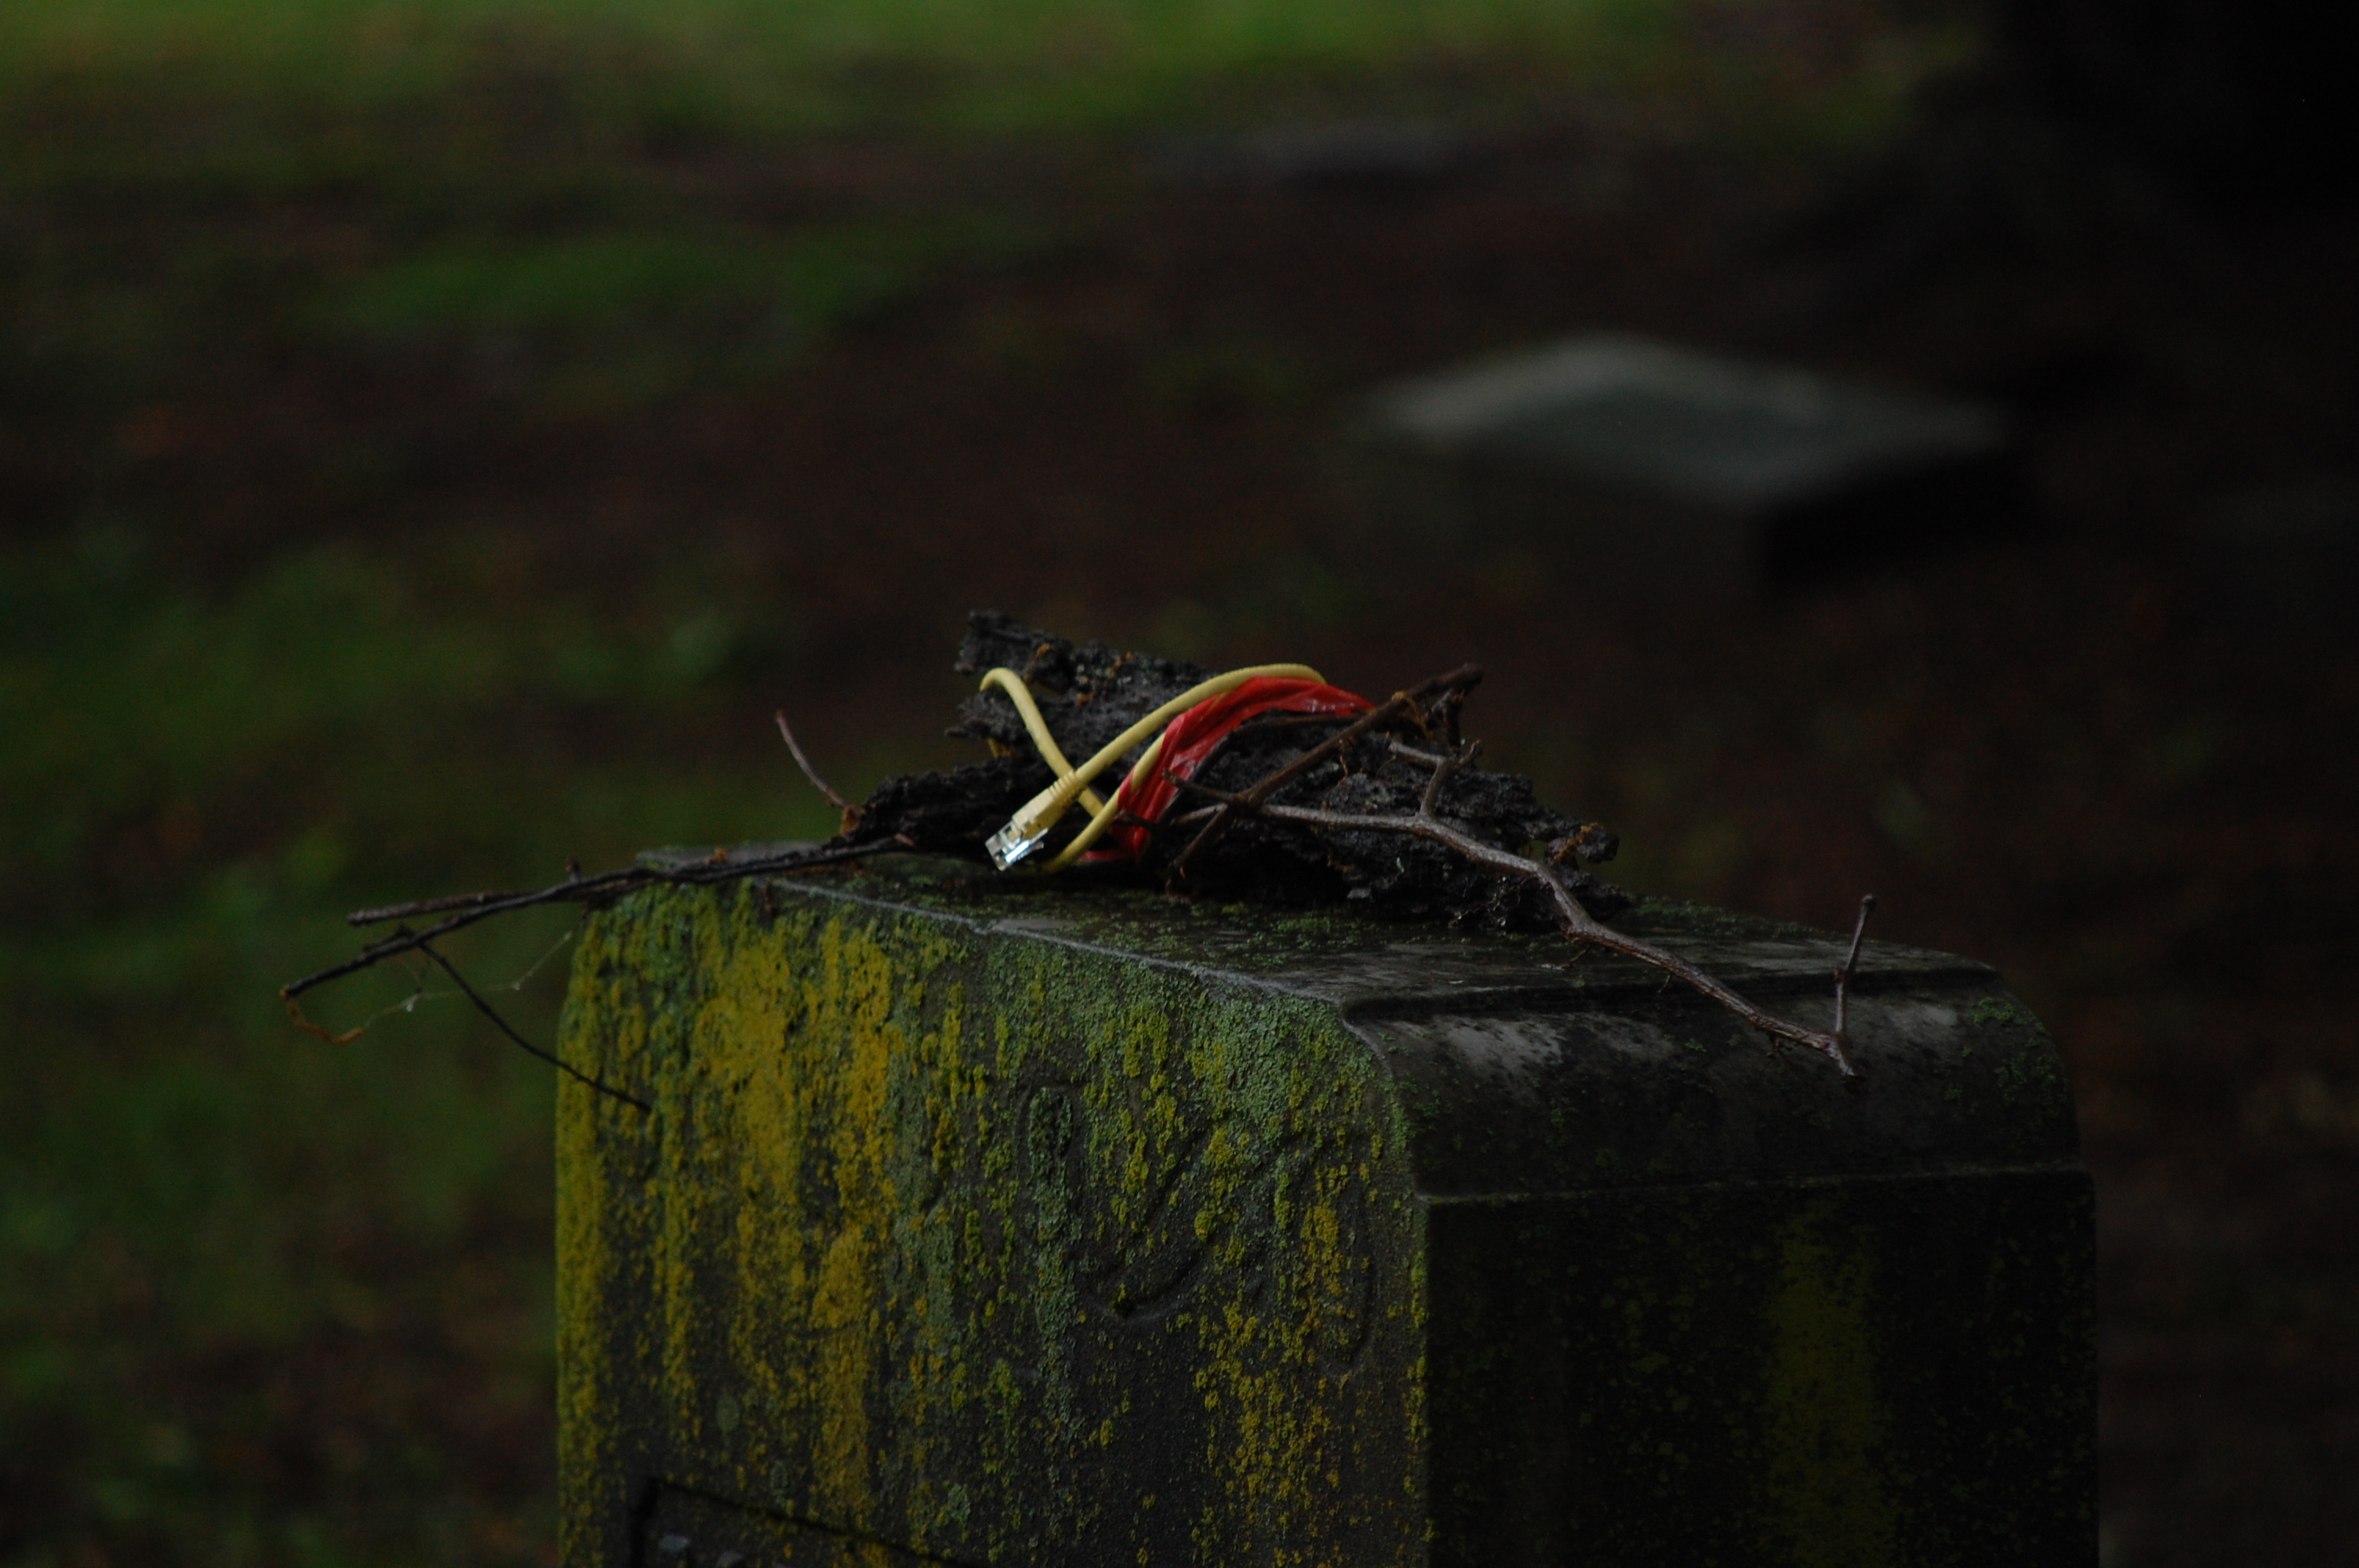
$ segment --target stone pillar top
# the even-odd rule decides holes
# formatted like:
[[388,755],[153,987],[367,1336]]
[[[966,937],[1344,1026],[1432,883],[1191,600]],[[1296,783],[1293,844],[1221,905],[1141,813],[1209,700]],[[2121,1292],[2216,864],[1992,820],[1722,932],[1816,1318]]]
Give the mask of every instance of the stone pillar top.
[[[1887,941],[1864,944],[1851,1008],[1862,1082],[1849,1088],[1813,1054],[1771,1044],[1713,1003],[1632,958],[1571,947],[1560,935],[1450,928],[1334,909],[1192,902],[1086,875],[1006,876],[957,860],[886,855],[856,870],[793,878],[796,892],[915,914],[1007,938],[1092,952],[1193,976],[1207,985],[1266,989],[1329,1005],[1382,1061],[1412,1115],[1419,1189],[1431,1196],[1584,1191],[1683,1181],[1908,1173],[2077,1160],[2071,1102],[2053,1042],[1986,963]],[[1687,957],[1756,1002],[1809,1022],[1827,1014],[1848,937],[1800,925],[1671,901],[1646,900],[1614,924]],[[659,850],[650,860],[704,858]]]

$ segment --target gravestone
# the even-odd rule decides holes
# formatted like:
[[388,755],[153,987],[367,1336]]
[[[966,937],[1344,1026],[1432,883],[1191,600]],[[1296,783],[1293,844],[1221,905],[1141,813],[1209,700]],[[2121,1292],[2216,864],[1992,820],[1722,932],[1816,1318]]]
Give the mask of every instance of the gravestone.
[[1911,551],[1994,525],[2017,508],[2012,437],[2004,417],[1983,406],[1912,397],[1801,371],[1711,356],[1635,337],[1603,333],[1387,386],[1368,398],[1352,444],[1351,470],[1375,538],[1355,533],[1353,556],[1363,560],[1392,547],[1427,571],[1436,557],[1524,560],[1566,580],[1675,587],[1682,596],[1708,599],[1738,596],[1777,569]]
[[[1146,892],[892,860],[762,885],[642,892],[592,917],[577,958],[561,1046],[569,1061],[647,1102],[647,1111],[567,1082],[559,1107],[561,1544],[568,1564],[2047,1564],[2094,1560],[2092,1194],[2054,1043],[1986,967],[1939,953],[1871,943],[1854,1006],[1859,1088],[1814,1055],[1779,1053],[1658,972],[1537,937],[1385,923],[1343,913],[1190,905]],[[1649,903],[1625,919],[1773,1006],[1816,1017],[1841,944],[1824,933]]]

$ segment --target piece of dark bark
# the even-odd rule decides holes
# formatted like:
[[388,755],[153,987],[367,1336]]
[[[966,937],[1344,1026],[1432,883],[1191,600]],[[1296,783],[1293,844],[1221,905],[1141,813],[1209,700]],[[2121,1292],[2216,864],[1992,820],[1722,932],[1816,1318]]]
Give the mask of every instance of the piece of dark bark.
[[[1193,893],[1299,905],[1341,902],[1399,915],[1533,929],[1554,927],[1546,890],[1475,864],[1440,846],[1378,830],[1313,829],[1254,816],[1238,820],[1176,878],[1172,872],[1194,829],[1168,821],[1158,826],[1132,873]],[[954,667],[972,677],[1003,665],[1023,675],[1060,749],[1077,765],[1153,709],[1213,673],[1192,664],[1068,640],[993,611],[974,612]],[[1014,703],[995,689],[966,697],[952,736],[985,741],[1002,755],[945,773],[887,778],[869,800],[847,814],[846,845],[897,838],[930,852],[984,860],[984,841],[1051,780]],[[1582,905],[1602,919],[1628,906],[1628,895],[1581,868],[1612,859],[1617,844],[1611,832],[1543,805],[1527,778],[1464,765],[1448,773],[1433,809],[1462,832],[1506,850],[1550,858]],[[1279,801],[1348,815],[1401,815],[1419,808],[1451,738],[1413,714],[1313,766],[1276,793]],[[1238,729],[1199,773],[1197,782],[1210,790],[1241,794],[1345,727],[1350,719],[1270,715]],[[1076,808],[1040,851],[1043,863],[1087,818]],[[1108,795],[1122,775],[1110,768],[1097,784]],[[1186,816],[1184,798],[1169,815]]]

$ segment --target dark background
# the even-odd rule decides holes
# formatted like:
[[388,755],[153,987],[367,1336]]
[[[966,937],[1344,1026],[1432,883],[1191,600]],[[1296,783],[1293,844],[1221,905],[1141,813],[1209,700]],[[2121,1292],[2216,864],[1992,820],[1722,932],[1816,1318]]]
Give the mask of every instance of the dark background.
[[[1620,829],[1626,884],[1832,925],[1874,888],[1882,934],[1998,962],[2064,1044],[2100,1192],[2105,1564],[2347,1563],[2359,1538],[2359,1055],[2347,1017],[2359,664],[2343,621],[2359,498],[2359,247],[2330,74],[2352,57],[2318,7],[1652,0],[1550,7],[1498,0],[761,5],[72,0],[0,25],[0,1564],[516,1563],[551,1555],[549,1083],[435,985],[386,975],[316,998],[321,1021],[370,1033],[332,1048],[287,1026],[274,988],[349,948],[341,911],[432,891],[540,881],[647,846],[820,835],[831,825],[767,726],[782,702],[839,786],[951,760],[951,649],[970,605],[1216,664],[1288,657],[1376,693],[1472,656],[1492,671],[1470,721],[1560,806]],[[1332,469],[1338,422],[1367,386],[1482,351],[1605,327],[2003,403],[2026,430],[2029,498],[1997,528],[1911,555],[1867,545],[1737,605],[1367,543]],[[568,933],[561,915],[487,931],[458,955],[543,1039],[552,1031]],[[1449,127],[1448,156],[1342,178],[1271,158],[1261,130],[1364,122]]]

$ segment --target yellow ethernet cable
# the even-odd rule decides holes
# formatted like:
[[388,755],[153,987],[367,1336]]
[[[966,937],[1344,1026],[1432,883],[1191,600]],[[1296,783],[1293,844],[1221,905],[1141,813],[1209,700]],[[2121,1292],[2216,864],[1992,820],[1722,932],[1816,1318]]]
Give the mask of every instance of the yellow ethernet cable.
[[[1152,735],[1157,742],[1130,771],[1133,778],[1144,782],[1160,752],[1160,730],[1194,705],[1261,676],[1307,679],[1323,684],[1323,676],[1306,665],[1280,664],[1245,667],[1222,674],[1188,689],[1130,726],[1077,769],[1068,769],[1060,752],[1049,738],[1020,676],[1002,666],[984,676],[984,688],[1025,689],[1025,700],[1016,704],[1044,758],[1060,774],[1057,782],[1025,805],[985,845],[996,867],[1004,872],[1031,854],[1090,784],[1131,748]],[[1048,869],[1060,870],[1104,830],[1115,815],[1112,800],[1093,806],[1091,825]]]
[[[1060,781],[1072,775],[1075,771],[1060,750],[1022,677],[1007,667],[995,667],[984,676],[980,689],[999,688],[1014,704],[1038,752]],[[1094,814],[1103,809],[1103,802],[1093,792],[1084,788],[1078,798],[1086,809]]]
[[[1094,810],[1089,821],[1076,836],[1044,869],[1048,873],[1060,871],[1084,853],[1106,829],[1118,813],[1117,804],[1124,796],[1119,789],[1114,797]],[[1130,773],[1126,781],[1134,793],[1151,777],[1162,753],[1167,730],[1150,743]]]

